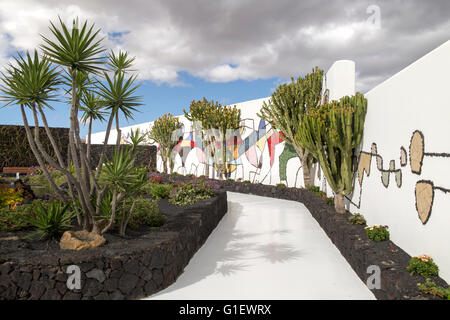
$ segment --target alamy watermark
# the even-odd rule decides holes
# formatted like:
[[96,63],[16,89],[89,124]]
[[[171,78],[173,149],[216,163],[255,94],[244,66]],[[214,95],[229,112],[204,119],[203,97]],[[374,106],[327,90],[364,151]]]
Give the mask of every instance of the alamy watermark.
[[366,13],[370,15],[367,19],[366,22],[372,27],[376,29],[380,29],[381,27],[381,11],[380,6],[379,6],[375,4],[371,4],[373,5],[369,5],[366,9]]
[[67,267],[66,272],[69,276],[66,283],[68,289],[70,290],[81,289],[81,270],[79,266],[75,265],[71,265]]
[[367,273],[371,275],[367,278],[366,283],[367,286],[370,290],[375,289],[381,289],[381,270],[379,266],[377,265],[370,265],[367,269]]

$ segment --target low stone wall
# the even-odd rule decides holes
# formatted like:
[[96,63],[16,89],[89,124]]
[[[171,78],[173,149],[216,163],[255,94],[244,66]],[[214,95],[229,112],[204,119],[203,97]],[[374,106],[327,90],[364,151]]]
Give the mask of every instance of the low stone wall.
[[[220,191],[216,197],[199,201],[195,205],[188,207],[175,217],[169,217],[165,225],[158,231],[149,233],[142,237],[87,250],[76,252],[72,251],[42,252],[20,249],[0,257],[0,299],[133,299],[146,297],[159,291],[172,284],[181,273],[194,254],[202,245],[227,211],[227,203],[226,192]],[[67,284],[70,275],[66,272],[70,265],[78,266],[81,271],[81,289],[69,290]]]
[[[225,191],[237,192],[300,202],[304,204],[331,240],[351,266],[361,280],[365,283],[370,275],[367,268],[372,265],[380,266],[381,272],[381,289],[371,289],[377,299],[441,299],[422,293],[418,288],[416,283],[425,282],[425,278],[419,275],[412,275],[406,270],[411,256],[397,246],[391,241],[376,242],[368,239],[363,226],[359,225],[354,225],[348,222],[349,213],[342,215],[337,213],[334,208],[312,192],[305,189],[272,186],[268,185],[226,181],[217,181]],[[440,277],[429,277],[438,285],[446,287],[449,285]],[[185,180],[189,178],[182,176],[172,176],[172,180]]]

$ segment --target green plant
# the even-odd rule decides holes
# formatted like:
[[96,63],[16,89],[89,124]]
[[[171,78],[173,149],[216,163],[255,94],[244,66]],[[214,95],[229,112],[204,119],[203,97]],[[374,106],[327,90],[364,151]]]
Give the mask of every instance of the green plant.
[[[112,161],[104,164],[104,178],[101,182],[103,186],[101,196],[107,191],[111,191],[112,195],[110,204],[111,208],[111,212],[110,219],[106,226],[100,232],[104,233],[110,229],[115,221],[118,210],[122,202],[127,201],[127,198],[133,199],[134,197],[133,204],[136,200],[136,197],[140,195],[147,184],[148,183],[146,169],[137,167],[134,166],[135,157],[130,149],[123,149],[118,152],[115,151]],[[129,211],[122,211],[122,216],[119,234],[124,236],[127,224],[133,213],[134,207],[132,204]],[[97,199],[97,203],[101,203],[102,199],[101,197]]]
[[29,229],[32,225],[23,218],[26,217],[30,217],[33,213],[32,204],[22,204],[16,206],[14,210],[11,210],[7,207],[0,208],[0,231],[5,232],[13,232],[18,231],[25,230]]
[[284,188],[287,186],[283,183],[280,183],[275,186],[278,187]]
[[306,186],[306,188],[308,191],[315,192],[315,193],[320,192],[320,187],[311,185],[312,186]]
[[296,141],[312,153],[316,159],[317,158],[327,180],[335,194],[335,208],[338,213],[346,213],[344,197],[353,191],[353,170],[355,158],[354,155],[356,149],[359,145],[362,137],[364,126],[364,122],[367,109],[367,101],[362,94],[356,92],[356,95],[351,97],[346,96],[337,101],[324,104],[320,108],[312,109],[303,116],[302,121],[298,124],[299,128],[296,137]]
[[375,225],[373,226],[369,226],[365,227],[366,234],[368,238],[373,240],[377,242],[388,240],[389,240],[390,234],[388,230],[388,226]]
[[291,79],[291,83],[283,84],[277,87],[268,103],[264,103],[258,116],[266,121],[283,133],[283,139],[294,148],[301,161],[303,171],[304,185],[309,186],[313,184],[313,178],[310,171],[313,162],[313,158],[310,152],[303,142],[295,138],[302,124],[302,118],[305,113],[312,109],[317,108],[320,104],[322,90],[323,76],[323,71],[316,66],[311,73],[307,74],[304,78],[300,77],[297,80]]
[[208,101],[205,97],[202,100],[192,101],[189,108],[189,113],[185,110],[183,110],[186,118],[193,122],[193,128],[196,135],[200,137],[204,147],[206,160],[205,171],[205,175],[209,176],[209,161],[212,157],[214,161],[214,165],[220,175],[220,178],[228,178],[231,173],[229,162],[234,160],[234,145],[229,147],[228,140],[234,138],[239,134],[238,130],[240,127],[241,116],[240,118],[241,111],[235,107],[224,106],[217,102],[213,101]]
[[177,145],[178,141],[178,137],[176,135],[177,130],[181,128],[182,124],[178,119],[178,118],[169,113],[163,115],[153,122],[153,126],[148,134],[148,139],[149,137],[151,143],[158,143],[160,148],[159,152],[161,156],[163,163],[163,169],[164,173],[169,173],[169,166],[172,173],[173,167],[172,154],[173,148]]
[[162,198],[160,199],[168,198],[170,195],[171,186],[170,185],[160,184],[154,184],[150,190],[149,194],[154,197],[157,198]]
[[226,179],[230,182],[234,182],[235,180],[231,178]]
[[[50,30],[52,37],[41,36],[44,43],[40,46],[41,54],[34,50],[34,56],[27,53],[25,58],[19,55],[14,64],[10,64],[2,75],[1,97],[8,105],[14,104],[20,107],[27,139],[31,149],[51,189],[63,199],[68,199],[64,190],[60,189],[46,167],[46,163],[65,175],[70,196],[76,203],[73,207],[76,212],[78,223],[86,230],[99,233],[99,227],[95,219],[99,214],[102,196],[110,186],[100,186],[99,179],[103,166],[112,125],[115,119],[117,132],[116,149],[119,150],[122,137],[119,124],[119,112],[127,119],[131,118],[142,98],[135,94],[139,85],[135,85],[136,75],[126,76],[135,58],[128,58],[128,53],[120,52],[117,56],[112,52],[107,58],[102,43],[103,39],[99,37],[100,29],[94,30],[94,24],[88,25],[87,21],[81,24],[76,18],[71,25],[67,25],[59,18],[59,26],[50,23]],[[51,103],[59,100],[59,92],[64,93],[70,106],[70,124],[67,147],[68,160],[62,157],[62,151],[48,125],[45,111],[52,108]],[[83,121],[98,120],[108,119],[103,147],[95,171],[91,170],[94,165],[89,154],[91,140],[89,131],[86,149],[80,136],[80,111],[85,112],[81,116]],[[42,146],[39,128],[41,120],[44,130],[54,153],[50,153]],[[26,109],[30,109],[34,122],[34,136],[28,121]],[[73,164],[73,171],[66,168],[67,160]],[[134,192],[126,191],[129,196]],[[113,75],[104,71],[112,71]]]
[[252,182],[249,180],[245,180],[241,182],[249,184]]
[[[35,190],[39,194],[46,194],[53,193],[53,190],[48,180],[45,175],[41,173],[37,173],[33,175],[26,176],[24,180],[27,184],[39,186]],[[57,187],[59,187],[67,182],[67,178],[61,171],[55,170],[49,170],[49,174],[52,179]]]
[[326,203],[331,206],[334,206],[334,198],[330,197],[326,197],[325,200]]
[[0,185],[0,208],[5,207],[7,207],[13,210],[14,208],[24,200],[20,193],[17,192],[12,188],[7,187],[3,185]]
[[422,256],[412,257],[410,260],[409,266],[407,267],[408,273],[409,271],[412,275],[416,273],[425,277],[428,276],[437,276],[439,271],[439,269],[435,262],[433,260],[429,255],[420,255]]
[[38,229],[28,236],[32,236],[36,234],[40,236],[41,239],[50,239],[59,237],[65,230],[70,229],[72,220],[75,216],[74,212],[69,211],[70,204],[65,204],[59,200],[51,200],[47,203],[40,201],[35,201],[33,204],[34,217],[29,217],[25,216],[24,219]]
[[366,224],[366,221],[363,215],[358,213],[354,214],[352,214],[348,219],[348,220],[351,224],[364,225]]
[[[159,212],[159,207],[157,201],[150,199],[142,198],[138,198],[135,204],[134,211],[131,217],[129,222],[129,226],[133,229],[137,229],[141,225],[145,225],[151,227],[160,227],[165,223],[166,219],[164,215]],[[133,202],[127,201],[125,210],[129,210]]]
[[215,194],[214,190],[219,188],[218,184],[213,186],[210,182],[202,179],[193,179],[195,180],[176,185],[174,189],[171,190],[169,201],[174,204],[182,206],[191,205],[201,199],[205,199],[213,197]]
[[418,283],[417,285],[419,289],[423,292],[427,294],[430,294],[434,296],[438,296],[443,299],[448,300],[450,300],[450,287],[445,288],[440,286],[438,286],[429,278],[427,278],[425,283]]

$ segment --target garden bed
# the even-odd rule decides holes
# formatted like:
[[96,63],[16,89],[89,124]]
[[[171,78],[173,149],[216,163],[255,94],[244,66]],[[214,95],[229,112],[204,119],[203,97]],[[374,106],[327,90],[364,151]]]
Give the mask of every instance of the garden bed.
[[[0,299],[133,299],[146,297],[167,287],[175,281],[194,254],[207,239],[227,210],[226,192],[218,191],[215,197],[198,201],[195,205],[179,207],[163,199],[159,202],[160,212],[167,217],[166,223],[157,230],[151,231],[142,228],[127,232],[127,237],[122,238],[112,233],[104,235],[108,242],[101,247],[78,251],[60,250],[57,242],[39,243],[19,239],[23,233],[0,233]],[[69,265],[79,266],[81,270],[81,289],[69,290],[66,284],[69,276],[66,272]]]
[[[293,188],[223,180],[218,182],[221,186],[222,190],[295,201],[303,203],[341,253],[351,266],[361,280],[365,283],[371,274],[367,273],[367,268],[372,265],[380,266],[381,272],[381,289],[371,289],[377,299],[441,299],[431,295],[425,294],[417,287],[417,283],[425,283],[425,277],[418,275],[411,275],[406,269],[412,257],[391,241],[376,242],[368,239],[363,225],[355,225],[348,222],[349,213],[343,215],[336,213],[333,206],[331,206],[312,192],[305,189]],[[439,286],[448,287],[447,283],[442,279],[436,276],[428,277]],[[178,175],[171,175],[170,180],[185,181],[186,177]],[[164,179],[169,179],[169,176],[164,176]]]

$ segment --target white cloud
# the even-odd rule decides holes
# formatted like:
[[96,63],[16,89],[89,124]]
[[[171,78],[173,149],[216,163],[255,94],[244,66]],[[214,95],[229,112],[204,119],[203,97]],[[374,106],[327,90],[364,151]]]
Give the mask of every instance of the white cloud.
[[75,4],[59,0],[2,0],[0,8],[0,64],[4,64],[15,51],[33,49],[41,42],[40,33],[49,34],[48,28],[49,20],[56,21],[59,14],[66,23],[76,16],[93,21],[102,29],[102,35],[107,37],[106,46],[113,49],[122,48],[137,56],[135,69],[139,70],[140,78],[175,85],[183,85],[179,78],[179,72],[184,71],[212,82],[224,82],[242,79],[249,80],[275,77],[288,78],[309,72],[314,65],[326,69],[337,59],[352,59],[356,61],[358,73],[358,89],[364,91],[394,73],[448,39],[450,27],[446,13],[450,7],[450,3],[445,0],[436,1],[432,3],[416,0],[406,3],[400,0],[381,3],[381,29],[377,30],[366,23],[368,16],[365,10],[373,1],[291,1],[287,0],[209,1],[204,0],[174,1],[167,0],[141,1],[105,0],[101,1],[79,0]]

